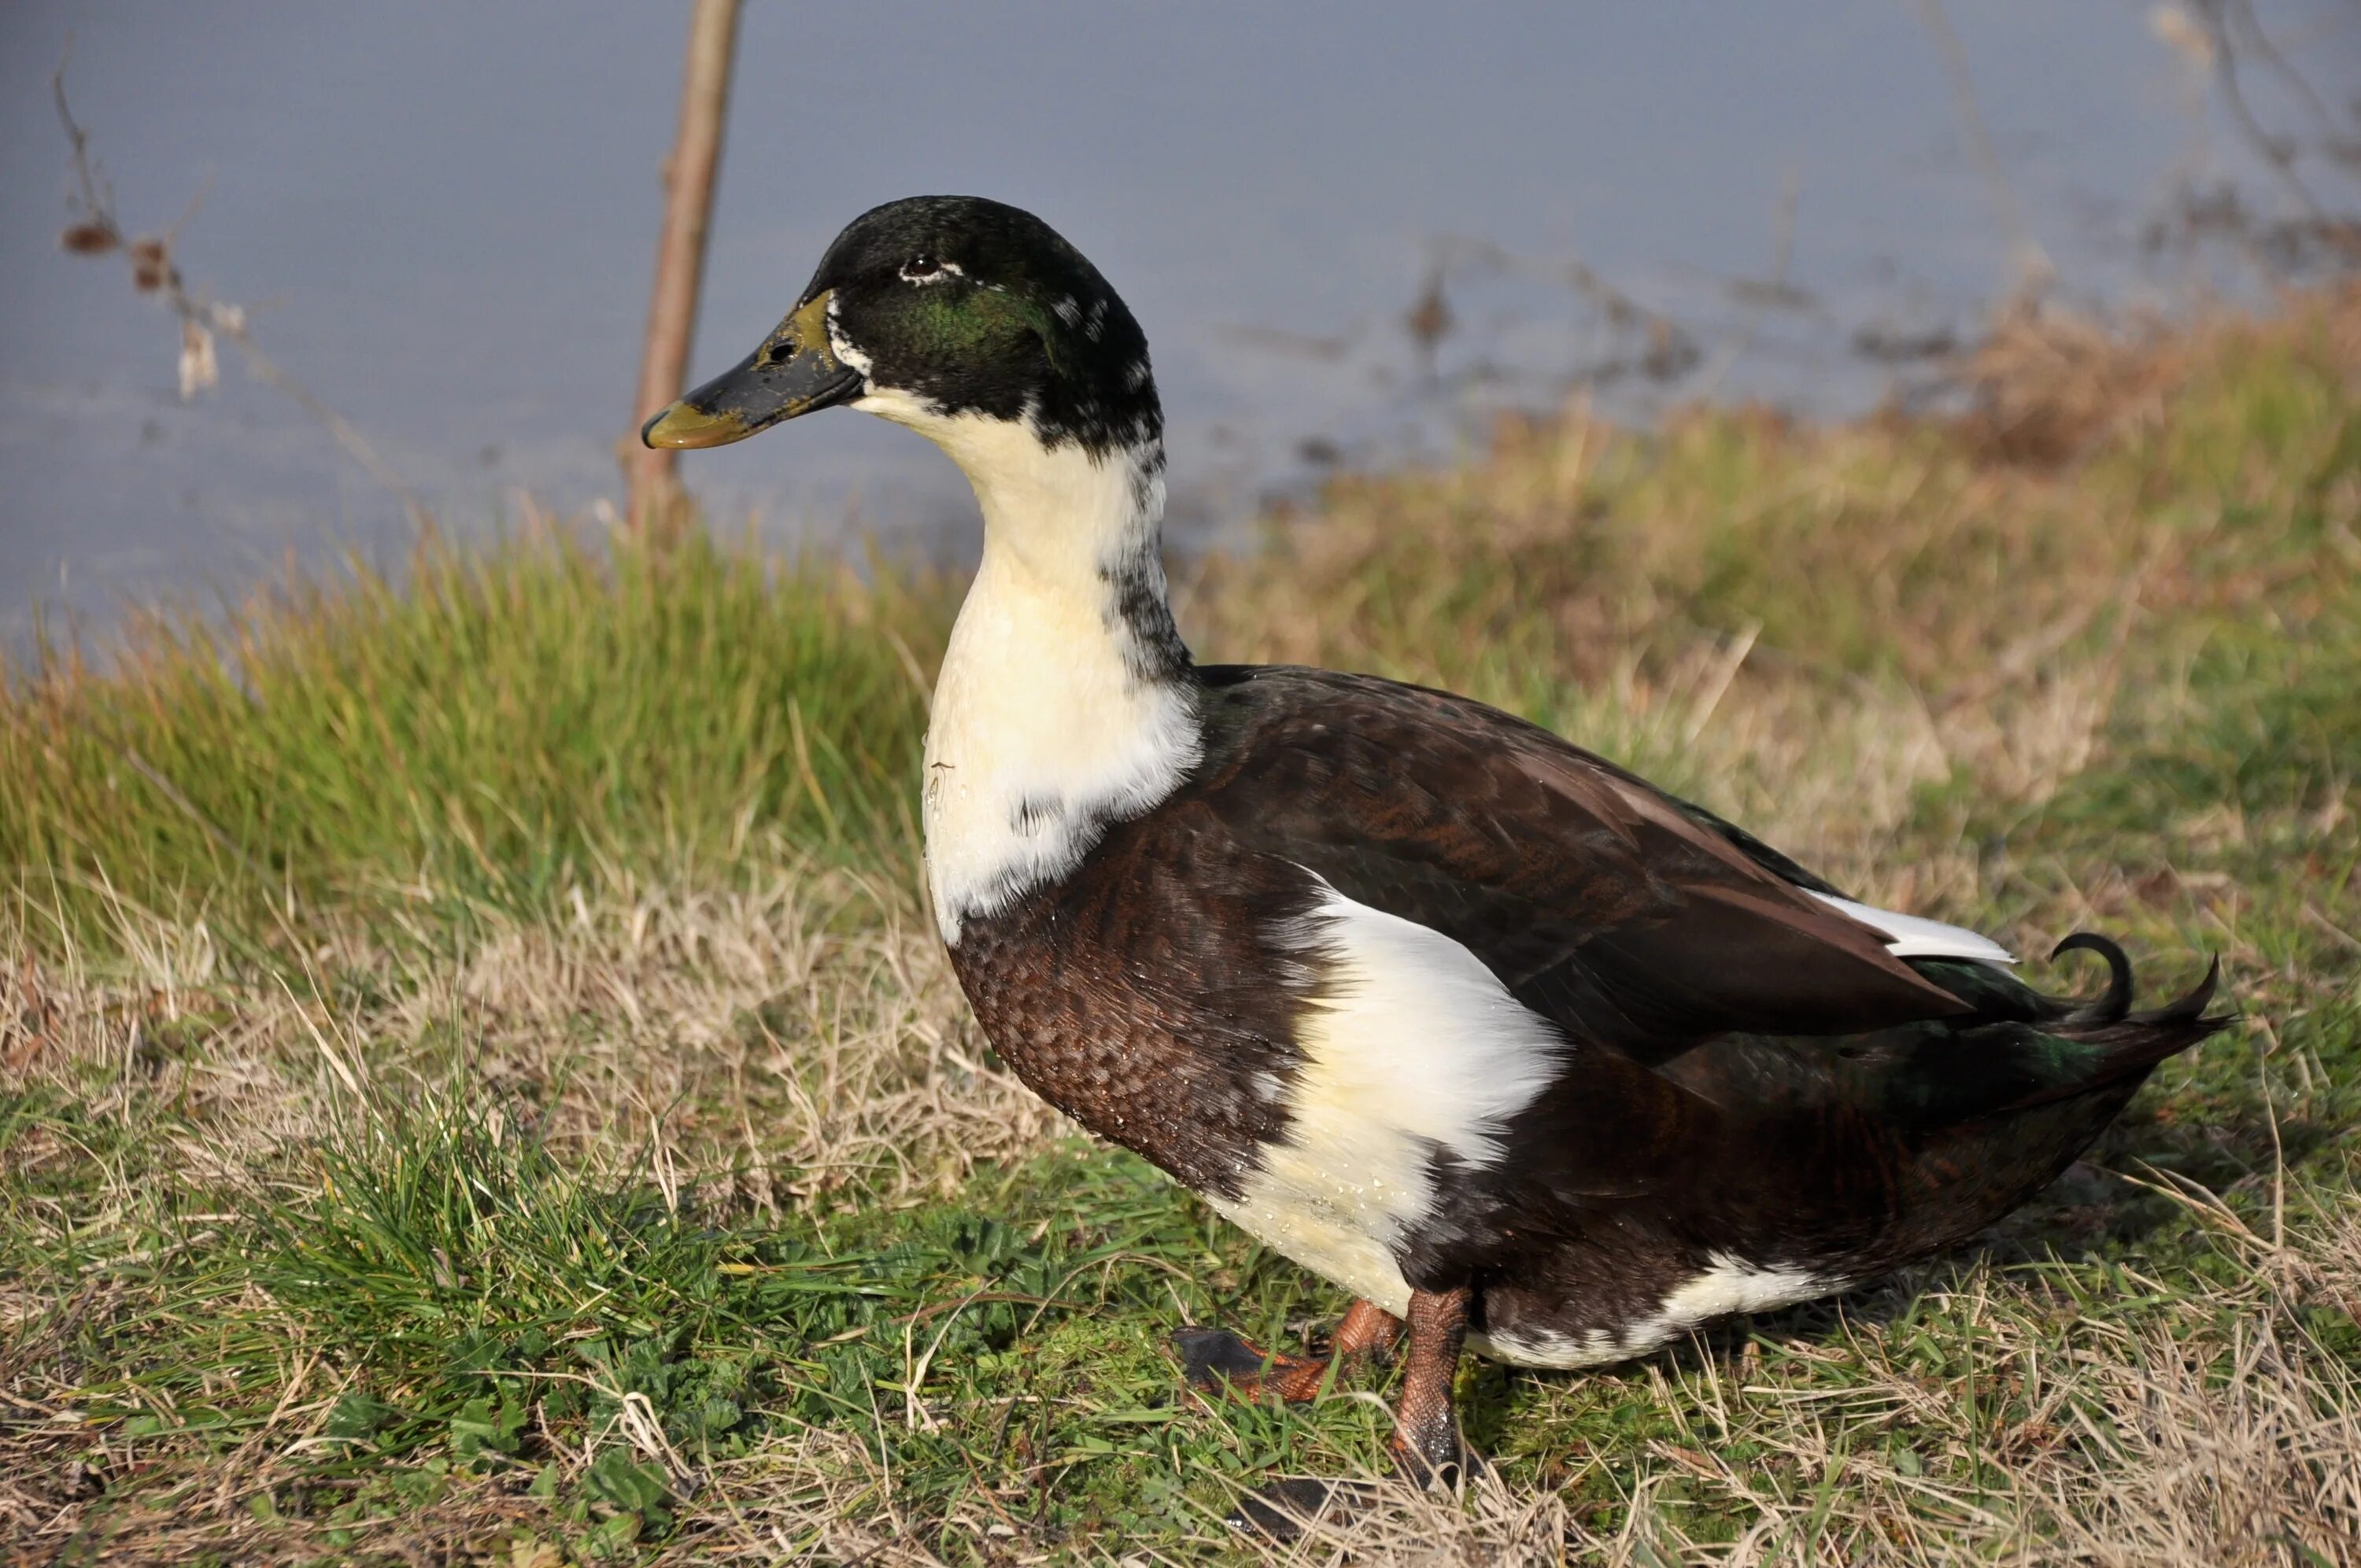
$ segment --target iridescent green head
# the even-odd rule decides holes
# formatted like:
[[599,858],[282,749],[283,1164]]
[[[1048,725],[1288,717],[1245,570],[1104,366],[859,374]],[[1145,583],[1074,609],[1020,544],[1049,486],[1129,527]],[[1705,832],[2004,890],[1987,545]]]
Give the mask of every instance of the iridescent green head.
[[877,207],[857,219],[832,243],[793,310],[752,356],[652,419],[642,433],[651,446],[703,447],[740,440],[781,421],[839,403],[900,408],[1024,422],[1047,447],[1076,444],[1095,454],[1138,447],[1161,436],[1161,417],[1144,335],[1126,307],[1093,265],[1049,225],[1027,212],[979,197],[909,198]]

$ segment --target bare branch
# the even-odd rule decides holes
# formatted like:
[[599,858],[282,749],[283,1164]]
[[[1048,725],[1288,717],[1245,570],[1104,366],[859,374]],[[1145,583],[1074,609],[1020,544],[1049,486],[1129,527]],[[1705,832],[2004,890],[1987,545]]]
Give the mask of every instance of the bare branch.
[[68,201],[75,220],[60,236],[61,247],[77,256],[123,255],[136,292],[157,295],[174,316],[180,328],[179,379],[182,399],[191,399],[218,381],[215,343],[225,339],[237,349],[250,375],[285,395],[323,427],[338,446],[401,502],[414,521],[423,527],[427,516],[417,498],[355,426],[267,356],[251,341],[247,310],[234,303],[203,298],[190,291],[175,259],[174,246],[181,229],[199,210],[211,184],[201,188],[179,217],[161,233],[127,238],[115,209],[113,192],[91,154],[89,135],[71,112],[65,86],[66,60],[62,58],[52,81],[54,104],[71,151],[75,187]]
[[2231,37],[2231,9],[2227,0],[2191,0],[2198,16],[2214,42],[2214,74],[2226,108],[2253,151],[2269,167],[2312,221],[2325,222],[2327,212],[2295,169],[2295,149],[2291,138],[2272,134],[2255,114],[2245,93],[2237,67],[2236,51]]
[[78,191],[69,199],[85,227],[102,231],[120,241],[120,231],[113,220],[113,192],[95,168],[89,152],[87,134],[71,115],[63,81],[71,49],[71,37],[52,81],[54,105],[70,144]]
[[2312,87],[2309,80],[2298,71],[2267,33],[2250,0],[2216,0],[2226,6],[2225,22],[2235,25],[2245,38],[2245,47],[2267,66],[2315,118],[2324,135],[2334,137],[2344,128]]

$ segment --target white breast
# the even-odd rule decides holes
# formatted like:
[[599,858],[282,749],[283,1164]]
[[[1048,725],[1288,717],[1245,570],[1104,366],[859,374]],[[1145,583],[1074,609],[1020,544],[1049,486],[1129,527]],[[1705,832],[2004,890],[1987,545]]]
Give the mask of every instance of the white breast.
[[1023,890],[1064,877],[1094,844],[1107,819],[1133,817],[1170,794],[1199,758],[1196,714],[1182,689],[1136,683],[1092,605],[1080,606],[1036,583],[987,544],[986,557],[957,621],[936,691],[926,746],[923,807],[928,872],[936,916],[946,944],[956,946],[965,918],[995,913]]
[[934,696],[926,746],[923,806],[927,864],[934,911],[945,942],[956,947],[964,920],[996,912],[1023,891],[1070,873],[1112,818],[1133,817],[1170,795],[1197,761],[1202,749],[1191,685],[1139,678],[1116,588],[1119,571],[1146,574],[1159,605],[1163,588],[1155,533],[1162,502],[1159,454],[1153,446],[1097,457],[1076,446],[1045,447],[1024,422],[939,415],[904,394],[872,394],[858,405],[922,430],[955,456],[974,485],[986,521],[983,558],[956,621]]

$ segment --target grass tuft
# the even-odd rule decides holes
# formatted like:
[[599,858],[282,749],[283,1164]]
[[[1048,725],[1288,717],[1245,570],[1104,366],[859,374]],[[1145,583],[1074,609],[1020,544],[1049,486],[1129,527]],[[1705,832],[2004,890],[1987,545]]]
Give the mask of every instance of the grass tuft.
[[429,537],[399,587],[357,563],[340,584],[295,581],[212,616],[159,610],[137,617],[102,673],[73,650],[44,647],[27,670],[0,669],[0,857],[19,869],[19,894],[38,910],[27,934],[46,943],[105,944],[126,906],[268,949],[287,945],[309,924],[341,916],[440,931],[477,909],[546,912],[556,897],[610,865],[659,866],[682,876],[724,875],[756,831],[840,861],[892,863],[908,849],[924,700],[917,660],[939,640],[941,589],[885,573],[877,587],[812,568],[782,569],[700,536],[659,555],[624,532],[591,545],[544,522],[477,554]]

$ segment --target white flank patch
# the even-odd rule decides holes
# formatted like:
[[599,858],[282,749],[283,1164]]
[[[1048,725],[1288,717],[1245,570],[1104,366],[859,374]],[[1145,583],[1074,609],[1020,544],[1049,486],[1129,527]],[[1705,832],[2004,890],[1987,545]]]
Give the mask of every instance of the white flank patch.
[[1498,1331],[1470,1337],[1470,1345],[1480,1353],[1515,1365],[1566,1369],[1598,1365],[1630,1359],[1656,1349],[1678,1334],[1723,1316],[1768,1310],[1812,1299],[1844,1288],[1844,1281],[1789,1267],[1759,1267],[1729,1255],[1716,1255],[1704,1271],[1670,1292],[1655,1311],[1612,1334],[1597,1332],[1579,1336],[1564,1333]]
[[1434,1207],[1429,1157],[1440,1146],[1478,1169],[1499,1163],[1506,1123],[1533,1100],[1559,1069],[1564,1045],[1549,1024],[1514,1000],[1472,952],[1444,934],[1327,891],[1300,937],[1310,959],[1326,958],[1320,999],[1302,1018],[1298,1043],[1304,1059],[1290,1087],[1288,1135],[1265,1148],[1238,1201],[1209,1200],[1227,1219],[1296,1262],[1400,1316],[1411,1294],[1396,1260],[1399,1248]]
[[961,466],[977,492],[986,528],[982,563],[955,623],[934,695],[925,751],[924,828],[930,894],[944,942],[956,947],[964,918],[998,912],[1027,889],[1065,876],[1093,847],[1103,821],[1145,811],[1173,791],[1201,754],[1197,718],[1187,689],[1137,681],[1126,662],[1126,634],[1100,565],[1139,559],[1162,586],[1153,554],[1164,487],[1137,480],[1148,451],[1096,458],[1074,444],[1046,448],[1024,422],[942,413],[923,398],[876,388],[852,405],[928,434]]
[[1814,892],[1812,896],[1887,937],[1887,950],[1895,957],[1950,957],[2005,964],[2016,964],[2016,957],[1987,937],[1970,930],[1925,918],[1876,908],[1834,895]]

